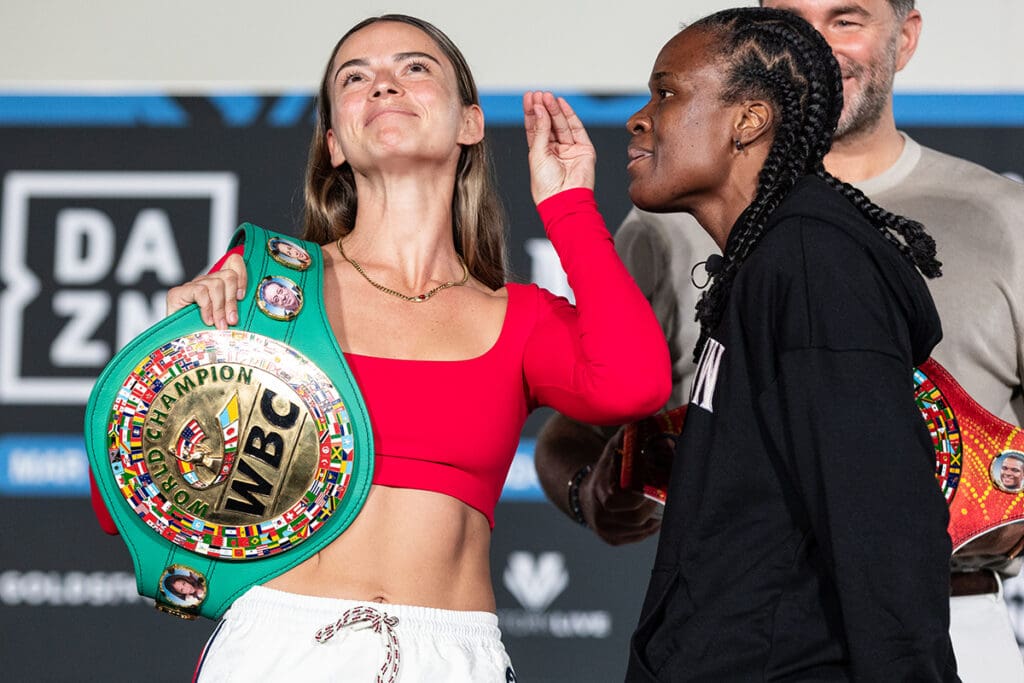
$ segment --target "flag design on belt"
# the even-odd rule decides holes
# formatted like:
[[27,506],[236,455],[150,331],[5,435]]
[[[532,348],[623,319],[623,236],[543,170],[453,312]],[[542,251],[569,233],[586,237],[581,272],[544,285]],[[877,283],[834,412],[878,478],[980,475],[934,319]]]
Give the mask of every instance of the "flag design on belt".
[[238,448],[239,430],[239,402],[237,391],[220,412],[219,417],[224,443],[224,457],[218,481],[229,475]]
[[176,447],[176,457],[181,460],[190,461],[194,459],[196,450],[200,443],[207,438],[205,433],[197,419],[193,416],[182,430],[179,435]]
[[207,488],[199,477],[195,470],[194,460],[202,461],[203,457],[199,449],[201,444],[207,437],[197,418],[192,416],[179,435],[175,449],[175,455],[178,460],[178,465],[182,475],[188,484],[195,488]]

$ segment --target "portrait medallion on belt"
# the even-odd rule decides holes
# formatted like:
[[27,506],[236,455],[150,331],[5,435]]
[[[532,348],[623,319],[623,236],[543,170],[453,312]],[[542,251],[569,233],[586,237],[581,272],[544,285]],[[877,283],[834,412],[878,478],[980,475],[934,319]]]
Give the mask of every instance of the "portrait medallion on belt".
[[271,257],[278,263],[292,269],[300,271],[306,270],[312,264],[312,258],[305,248],[296,243],[289,240],[277,237],[273,237],[267,240],[267,250]]
[[304,298],[302,290],[295,282],[282,276],[267,276],[258,284],[256,292],[256,302],[261,311],[269,317],[281,321],[290,321],[298,315],[303,305]]
[[206,598],[208,588],[205,576],[196,570],[186,566],[177,564],[169,567],[164,571],[159,580],[159,586],[156,599],[156,607],[161,611],[186,619],[194,619],[199,607]]

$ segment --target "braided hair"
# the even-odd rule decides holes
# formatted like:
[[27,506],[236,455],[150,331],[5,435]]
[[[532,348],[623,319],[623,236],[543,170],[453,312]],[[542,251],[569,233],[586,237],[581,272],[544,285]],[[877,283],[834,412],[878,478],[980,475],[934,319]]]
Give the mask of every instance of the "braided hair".
[[929,278],[941,275],[941,264],[937,261],[935,243],[920,223],[889,212],[873,203],[858,189],[835,178],[824,169],[823,160],[830,148],[843,105],[843,89],[840,69],[827,42],[810,24],[792,12],[753,7],[726,10],[707,16],[691,26],[712,34],[714,47],[727,68],[721,98],[728,105],[748,99],[764,99],[773,106],[777,127],[759,177],[755,197],[739,216],[727,239],[721,268],[697,304],[696,319],[702,328],[693,357],[697,360],[710,333],[720,322],[732,284],[740,267],[769,230],[768,218],[803,175],[815,175],[842,194],[905,258]]

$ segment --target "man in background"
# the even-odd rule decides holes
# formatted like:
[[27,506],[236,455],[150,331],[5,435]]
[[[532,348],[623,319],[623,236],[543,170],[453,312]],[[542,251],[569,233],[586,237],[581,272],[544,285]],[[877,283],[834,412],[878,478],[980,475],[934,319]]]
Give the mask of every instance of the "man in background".
[[[856,186],[885,209],[922,222],[936,241],[945,276],[928,282],[943,323],[944,338],[933,354],[980,404],[999,417],[1017,425],[1024,423],[1021,370],[1024,358],[1024,186],[967,161],[922,146],[896,129],[893,111],[893,80],[914,54],[923,21],[912,0],[765,0],[761,5],[796,12],[819,30],[830,44],[844,75],[844,109],[825,166],[833,175]],[[613,434],[554,415],[544,427],[536,445],[535,462],[544,491],[559,508],[612,544],[635,542],[655,533],[660,525],[659,504],[618,488],[613,454],[621,443],[621,432]],[[706,232],[687,214],[653,215],[633,209],[616,235],[617,248],[660,318],[672,354],[674,389],[669,408],[685,403],[694,366],[691,355],[700,329],[693,320],[699,286],[709,277],[699,263],[718,251]],[[1006,556],[972,551],[971,543],[953,558],[951,581],[951,637],[963,681],[1024,681],[1024,668],[1002,593],[1002,577],[1016,575],[1020,565]]]

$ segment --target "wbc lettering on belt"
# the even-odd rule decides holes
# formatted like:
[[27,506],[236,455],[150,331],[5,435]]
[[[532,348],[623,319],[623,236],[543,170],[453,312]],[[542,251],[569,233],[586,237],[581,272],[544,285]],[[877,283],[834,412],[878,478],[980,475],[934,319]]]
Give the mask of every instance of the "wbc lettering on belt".
[[150,475],[176,504],[204,518],[223,523],[253,524],[282,513],[281,502],[289,500],[288,490],[305,489],[309,481],[291,481],[286,475],[292,465],[311,479],[319,455],[315,429],[293,391],[267,372],[242,366],[217,364],[192,370],[164,387],[156,396],[147,418],[143,441]]

